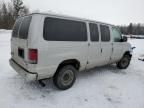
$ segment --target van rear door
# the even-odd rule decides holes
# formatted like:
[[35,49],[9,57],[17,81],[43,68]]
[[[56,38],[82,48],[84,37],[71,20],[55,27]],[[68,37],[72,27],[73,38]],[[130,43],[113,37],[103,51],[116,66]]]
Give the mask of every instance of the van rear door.
[[28,39],[29,31],[30,23],[32,18],[31,16],[27,16],[25,17],[19,18],[16,22],[13,29],[11,41],[11,50],[12,58],[13,60],[24,68],[27,68],[27,64],[26,66],[28,59],[27,61],[28,51]]

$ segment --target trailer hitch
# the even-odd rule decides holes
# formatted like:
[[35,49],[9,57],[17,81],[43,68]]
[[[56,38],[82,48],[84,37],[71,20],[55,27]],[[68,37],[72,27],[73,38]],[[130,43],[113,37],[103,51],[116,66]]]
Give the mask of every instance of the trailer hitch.
[[38,80],[38,83],[43,87],[47,86],[46,85],[43,81],[44,80]]

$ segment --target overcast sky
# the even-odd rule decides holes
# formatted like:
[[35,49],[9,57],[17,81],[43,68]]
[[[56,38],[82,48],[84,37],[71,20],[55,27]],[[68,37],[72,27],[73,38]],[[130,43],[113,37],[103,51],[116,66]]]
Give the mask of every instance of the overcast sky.
[[[130,22],[137,23],[144,23],[144,0],[23,0],[25,4],[29,7],[31,11],[40,10],[40,12],[46,12],[51,11],[56,13],[60,13],[73,16],[87,18],[96,20],[113,24],[118,25],[129,24]],[[5,0],[3,1],[7,1],[9,0]]]

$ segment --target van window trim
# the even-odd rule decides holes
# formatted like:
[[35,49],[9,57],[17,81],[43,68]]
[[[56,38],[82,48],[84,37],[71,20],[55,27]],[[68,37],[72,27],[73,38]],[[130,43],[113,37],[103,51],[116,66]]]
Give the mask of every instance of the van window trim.
[[[22,20],[19,28],[18,35],[18,39],[25,40],[27,40],[29,35],[29,32],[32,20],[32,16],[24,16],[26,17],[22,17]],[[19,31],[20,33],[20,29],[24,19],[29,17],[30,17],[31,17],[30,24],[29,22],[28,34],[26,35],[28,35],[26,39],[20,38]]]
[[[17,37],[13,37],[11,38],[15,38],[19,39],[19,32],[21,27],[21,25],[23,21],[24,18],[22,17],[17,19],[17,20],[21,20],[20,23],[18,30],[18,35],[17,33],[18,36]],[[13,29],[14,29],[16,22],[15,20],[15,23],[13,27]]]
[[[90,38],[90,42],[95,43],[97,43],[101,41],[101,35],[100,28],[100,24],[95,22],[88,22],[89,34]],[[98,29],[99,40],[97,41],[92,41],[91,37],[90,24],[96,24]]]
[[[99,23],[99,28],[100,32],[101,42],[103,42],[108,43],[106,42],[111,42],[111,38],[112,40],[111,35],[111,26],[107,24],[101,23]],[[102,41],[102,37],[101,28],[101,24],[103,26],[107,26],[109,29],[110,40],[108,41]]]
[[[20,39],[23,40],[27,40],[25,39],[20,38],[19,31],[20,33],[20,29],[24,19],[28,17],[31,17],[31,19],[28,31],[28,35],[29,35],[29,31],[32,20],[32,16],[24,16],[26,17],[21,17],[16,20],[20,20],[21,19],[20,25],[18,29],[18,34],[17,35],[19,36],[15,37],[11,37],[14,38]],[[16,23],[15,23],[13,27],[14,30],[14,27]],[[27,37],[28,39],[28,36]]]
[[[45,18],[44,16],[43,27],[43,31],[42,35],[43,33],[43,38],[45,41],[54,42],[82,42],[80,43],[84,42],[88,42],[89,40],[89,31],[87,25],[87,21],[84,21],[79,19],[79,20],[71,18],[67,18],[63,17],[63,18],[59,16],[46,16]],[[44,32],[45,22],[46,18],[54,18],[58,19],[67,20],[79,22],[85,23],[86,33],[86,40],[84,41],[64,41],[50,40],[46,40],[44,37]]]
[[[111,27],[111,31],[114,29],[116,29],[120,34],[122,40],[122,34],[119,28],[114,26]],[[116,42],[117,41],[113,41],[113,37],[111,33],[112,41],[112,42]]]
[[18,37],[16,38],[21,39],[19,37],[19,33],[22,23],[24,19],[22,16],[22,20],[19,27],[18,32]]

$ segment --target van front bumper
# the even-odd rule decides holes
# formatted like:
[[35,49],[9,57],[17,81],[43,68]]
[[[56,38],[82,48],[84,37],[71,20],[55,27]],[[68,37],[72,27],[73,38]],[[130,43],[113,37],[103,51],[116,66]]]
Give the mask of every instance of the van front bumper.
[[13,69],[18,73],[27,81],[32,81],[37,80],[38,76],[38,74],[36,73],[30,72],[23,68],[13,60],[11,59],[10,58],[9,62]]

